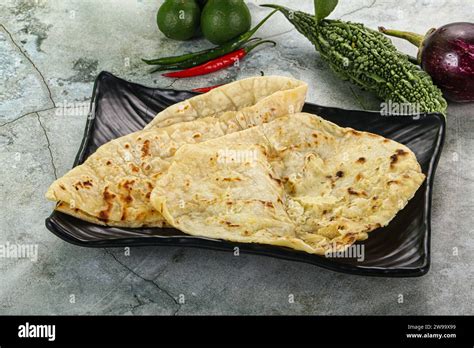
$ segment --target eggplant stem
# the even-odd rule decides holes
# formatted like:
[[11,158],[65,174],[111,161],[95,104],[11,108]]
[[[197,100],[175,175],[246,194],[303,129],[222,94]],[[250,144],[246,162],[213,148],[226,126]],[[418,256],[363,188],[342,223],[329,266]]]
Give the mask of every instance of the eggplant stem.
[[424,36],[416,33],[406,31],[402,31],[390,29],[387,29],[383,27],[378,27],[379,32],[380,32],[386,35],[403,39],[407,40],[418,48],[420,48],[423,42],[424,38]]

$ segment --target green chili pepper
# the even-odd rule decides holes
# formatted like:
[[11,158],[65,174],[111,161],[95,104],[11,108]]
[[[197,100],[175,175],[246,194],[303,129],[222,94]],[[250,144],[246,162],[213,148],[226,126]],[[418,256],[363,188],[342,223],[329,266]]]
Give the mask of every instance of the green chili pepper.
[[207,53],[213,49],[205,49],[207,50],[202,50],[197,52],[185,54],[178,56],[174,56],[166,57],[155,59],[148,60],[146,59],[142,59],[142,61],[149,65],[170,65],[183,62],[197,57],[198,56]]
[[171,63],[156,63],[161,59],[151,60],[146,60],[145,63],[152,65],[160,65],[152,71],[172,70],[188,68],[200,65],[210,60],[212,60],[234,51],[240,48],[245,44],[256,39],[250,39],[255,33],[277,10],[275,10],[268,15],[258,24],[254,28],[243,34],[242,34],[235,39],[227,43],[212,49],[194,53],[186,54],[187,58],[186,59],[182,58],[184,56],[170,57],[165,57],[165,62],[167,61]]

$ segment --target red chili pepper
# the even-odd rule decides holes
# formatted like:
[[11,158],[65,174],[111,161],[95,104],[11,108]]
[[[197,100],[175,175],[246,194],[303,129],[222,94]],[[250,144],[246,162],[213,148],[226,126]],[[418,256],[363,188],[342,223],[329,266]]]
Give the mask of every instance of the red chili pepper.
[[223,69],[227,67],[235,64],[235,62],[240,60],[246,56],[249,52],[258,46],[265,43],[271,43],[276,46],[276,42],[268,40],[264,40],[256,43],[256,44],[242,48],[225,55],[221,57],[207,62],[207,63],[187,69],[179,71],[167,73],[163,74],[163,76],[175,78],[184,78],[198,76],[207,74]]
[[217,88],[218,87],[222,86],[222,84],[218,84],[220,85],[208,86],[210,87],[204,87],[192,89],[193,92],[204,93],[206,93],[213,89]]

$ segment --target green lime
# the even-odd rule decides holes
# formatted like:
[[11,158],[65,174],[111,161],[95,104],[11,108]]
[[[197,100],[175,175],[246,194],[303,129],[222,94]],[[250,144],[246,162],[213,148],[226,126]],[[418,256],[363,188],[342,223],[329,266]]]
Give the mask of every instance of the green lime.
[[211,42],[218,45],[222,44],[249,30],[251,25],[251,17],[249,9],[243,0],[208,0],[202,12],[201,19],[201,29],[204,36],[207,39]]
[[160,30],[166,37],[177,40],[188,40],[195,36],[199,28],[200,16],[201,12],[199,7],[195,0],[166,0],[157,12],[157,23]]

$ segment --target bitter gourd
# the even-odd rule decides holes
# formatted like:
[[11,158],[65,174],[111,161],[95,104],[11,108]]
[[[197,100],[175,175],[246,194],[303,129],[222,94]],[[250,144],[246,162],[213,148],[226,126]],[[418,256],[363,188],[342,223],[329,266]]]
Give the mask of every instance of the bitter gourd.
[[300,11],[294,11],[278,5],[262,5],[277,9],[295,26],[297,30],[311,41],[321,56],[339,76],[354,83],[364,89],[372,91],[382,99],[394,103],[409,104],[414,106],[413,110],[421,112],[433,112],[446,113],[447,103],[441,92],[433,83],[430,76],[414,64],[409,61],[406,55],[401,54],[387,37],[377,31],[368,28],[361,24],[336,20],[323,19],[317,23],[314,16]]

